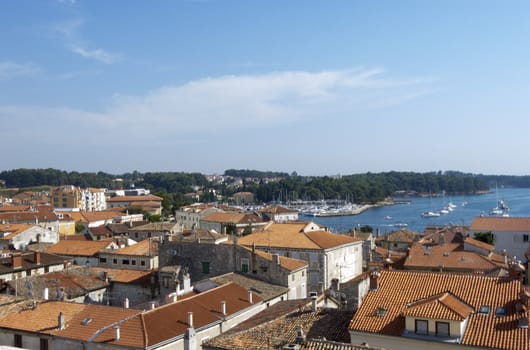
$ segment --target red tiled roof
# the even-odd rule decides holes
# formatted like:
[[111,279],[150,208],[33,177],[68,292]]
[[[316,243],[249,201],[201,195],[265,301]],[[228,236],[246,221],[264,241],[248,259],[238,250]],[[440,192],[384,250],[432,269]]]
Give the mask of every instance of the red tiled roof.
[[[441,274],[398,271],[382,271],[379,280],[379,288],[368,292],[363,302],[351,321],[349,329],[360,332],[378,333],[394,336],[401,336],[405,329],[405,320],[404,313],[410,303],[447,292],[452,294],[461,301],[478,311],[482,305],[489,305],[493,311],[497,307],[505,307],[507,316],[497,317],[494,311],[487,315],[473,313],[469,315],[466,329],[461,341],[463,345],[491,348],[508,349],[529,349],[528,328],[518,328],[518,320],[523,317],[527,317],[527,313],[521,314],[516,311],[516,304],[520,299],[521,283],[516,280],[504,278],[497,278],[474,275]],[[379,317],[375,312],[380,308],[384,308],[387,312]],[[437,312],[432,315],[437,316]]]
[[275,229],[271,230],[267,228],[261,231],[250,234],[243,237],[239,238],[238,242],[243,245],[250,246],[254,245],[261,247],[267,246],[274,247],[300,249],[312,249],[319,250],[332,248],[351,243],[360,242],[359,239],[344,235],[331,233],[326,231],[314,231],[304,232],[299,230],[283,232],[279,229],[281,225],[285,225],[286,228],[291,228],[295,225],[291,224],[276,224]]
[[502,231],[509,232],[530,232],[530,217],[477,217],[473,219],[472,224],[469,229],[472,232],[485,232],[489,231],[502,232]]
[[59,242],[50,247],[47,251],[47,253],[54,254],[62,255],[81,256],[87,256],[85,257],[93,256],[113,243],[112,240],[85,241],[73,240],[60,240]]
[[472,308],[456,298],[455,296],[450,293],[446,292],[441,294],[437,295],[409,304],[403,314],[409,316],[424,318],[433,318],[447,320],[462,321],[468,317],[473,312]]
[[140,202],[153,201],[160,202],[164,199],[163,198],[153,195],[142,195],[138,196],[115,196],[110,198],[106,200],[107,203],[118,202]]

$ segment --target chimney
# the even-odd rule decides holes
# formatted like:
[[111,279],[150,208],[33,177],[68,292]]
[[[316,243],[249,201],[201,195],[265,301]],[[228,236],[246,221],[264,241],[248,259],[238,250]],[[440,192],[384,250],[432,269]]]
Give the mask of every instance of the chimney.
[[124,308],[128,309],[129,307],[129,299],[126,297],[123,302],[123,308]]
[[177,300],[178,296],[176,292],[172,295],[171,300],[173,303],[177,302]]
[[379,279],[380,273],[377,271],[373,271],[370,274],[369,290],[377,290],[379,286]]
[[114,339],[115,341],[119,341],[120,339],[120,327],[121,326],[117,325],[114,327],[115,331],[115,335]]
[[317,297],[316,295],[312,295],[311,298],[311,310],[312,312],[316,312],[317,310]]
[[280,261],[279,254],[272,254],[272,261],[274,265],[280,265]]
[[253,294],[252,290],[248,290],[248,300],[250,304],[253,304],[253,298],[252,294]]
[[225,301],[221,301],[221,313],[224,315],[226,315],[226,303]]
[[38,265],[42,264],[41,263],[41,253],[37,251],[35,251],[34,254],[34,263]]
[[157,307],[156,306],[155,302],[151,302],[149,303],[150,305],[150,309],[153,310]]
[[19,254],[13,254],[11,258],[12,262],[12,268],[14,269],[21,268],[22,266],[22,256]]
[[61,311],[58,316],[58,326],[59,330],[64,330],[65,328],[65,318],[63,313]]
[[188,312],[188,322],[189,328],[193,328],[193,312]]
[[306,336],[305,336],[302,328],[301,325],[297,331],[297,335],[295,341],[295,343],[300,344],[304,344],[306,341]]
[[44,288],[43,291],[43,300],[48,300],[49,298],[49,292],[48,288]]

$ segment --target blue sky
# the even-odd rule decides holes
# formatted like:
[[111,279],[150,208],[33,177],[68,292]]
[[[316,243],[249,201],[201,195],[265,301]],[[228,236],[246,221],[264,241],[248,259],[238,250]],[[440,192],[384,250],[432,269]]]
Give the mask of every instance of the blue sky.
[[530,163],[525,161],[525,151],[530,149],[530,20],[530,3],[523,1],[223,1],[207,0],[157,1],[9,0],[0,2],[0,134],[3,143],[0,170],[20,168],[51,168],[82,171],[103,171],[116,174],[132,171],[173,171],[219,173],[231,168],[297,172],[303,175],[323,175],[389,171],[427,171],[452,170],[488,174],[530,174]]

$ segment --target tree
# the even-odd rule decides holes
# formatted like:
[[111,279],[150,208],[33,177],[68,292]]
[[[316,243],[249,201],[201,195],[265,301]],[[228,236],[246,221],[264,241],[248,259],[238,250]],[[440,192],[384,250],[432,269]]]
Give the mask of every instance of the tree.
[[477,240],[487,243],[491,245],[494,245],[495,239],[494,234],[490,231],[486,232],[480,232],[474,233],[474,238]]
[[363,233],[372,233],[373,231],[373,227],[372,227],[368,225],[365,225],[360,227],[360,231]]
[[85,230],[85,226],[84,225],[80,223],[76,223],[75,226],[75,231],[76,233],[80,233],[84,231]]

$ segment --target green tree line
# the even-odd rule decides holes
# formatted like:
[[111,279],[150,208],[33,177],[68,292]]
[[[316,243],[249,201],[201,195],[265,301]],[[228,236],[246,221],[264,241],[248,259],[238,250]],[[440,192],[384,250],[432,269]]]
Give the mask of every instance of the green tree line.
[[114,175],[103,172],[70,172],[54,169],[16,169],[0,172],[0,179],[5,181],[7,187],[23,188],[41,186],[73,185],[83,187],[114,188],[129,188],[133,185],[149,189],[154,193],[163,196],[166,207],[178,207],[186,202],[184,194],[200,189],[204,190],[202,198],[205,202],[215,200],[214,191],[226,198],[239,191],[249,191],[255,194],[256,199],[261,202],[303,200],[337,199],[361,203],[371,203],[383,200],[398,191],[404,191],[435,194],[444,191],[448,194],[471,194],[488,190],[498,184],[505,186],[530,187],[530,176],[494,176],[478,175],[455,172],[431,172],[425,173],[403,172],[364,173],[339,177],[319,176],[300,176],[293,172],[292,174],[251,170],[227,170],[224,174],[245,175],[253,178],[280,177],[280,181],[270,182],[263,180],[258,183],[251,181],[243,181],[243,187],[232,187],[225,184],[211,185],[203,174],[197,173],[173,172],[153,172],[141,173],[137,171],[118,175]]

